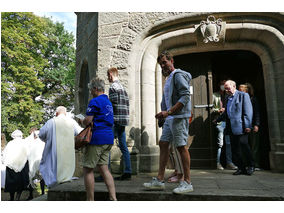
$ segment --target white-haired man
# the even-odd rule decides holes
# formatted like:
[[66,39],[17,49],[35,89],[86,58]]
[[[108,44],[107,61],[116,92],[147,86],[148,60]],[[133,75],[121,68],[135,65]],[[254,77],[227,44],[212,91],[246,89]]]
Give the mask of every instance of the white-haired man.
[[[217,122],[224,120],[226,121],[226,131],[230,136],[230,140],[232,144],[232,150],[233,158],[235,159],[238,170],[232,174],[234,175],[239,175],[243,174],[252,175],[254,171],[254,161],[252,155],[251,150],[248,143],[248,134],[251,130],[252,126],[252,121],[253,111],[252,106],[249,95],[236,89],[236,83],[231,80],[227,80],[224,85],[225,90],[228,95],[225,102],[225,112],[217,120]],[[243,156],[246,157],[247,163],[243,160]]]
[[50,187],[54,186],[56,184],[64,182],[71,180],[75,169],[75,158],[74,139],[74,135],[78,134],[73,122],[70,118],[66,116],[66,109],[63,105],[56,108],[56,117],[53,118],[47,121],[45,125],[41,128],[39,134],[39,138],[46,143],[44,149],[40,166],[40,172],[47,186]]

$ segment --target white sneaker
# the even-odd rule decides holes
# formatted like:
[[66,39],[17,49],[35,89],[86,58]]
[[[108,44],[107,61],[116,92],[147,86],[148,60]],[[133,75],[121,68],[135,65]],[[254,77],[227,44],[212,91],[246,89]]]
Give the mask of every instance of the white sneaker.
[[165,185],[164,181],[161,181],[159,180],[155,177],[153,177],[151,182],[145,183],[142,185],[146,188],[150,190],[163,190],[165,189]]
[[237,170],[239,168],[232,163],[230,163],[227,165],[227,169],[233,170]]
[[217,169],[220,170],[224,170],[224,169],[220,163],[217,163]]
[[173,190],[173,193],[179,194],[183,194],[186,193],[191,192],[193,191],[193,187],[191,183],[187,183],[186,181],[181,181],[178,187]]

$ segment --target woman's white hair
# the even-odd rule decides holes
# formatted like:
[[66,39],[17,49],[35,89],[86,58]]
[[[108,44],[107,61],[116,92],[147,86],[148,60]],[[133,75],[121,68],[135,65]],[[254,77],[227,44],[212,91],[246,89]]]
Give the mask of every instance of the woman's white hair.
[[101,91],[104,92],[105,88],[105,84],[103,80],[98,78],[94,78],[96,79],[92,79],[90,83],[88,84],[88,88],[90,89],[94,89],[92,88],[99,90],[97,91]]

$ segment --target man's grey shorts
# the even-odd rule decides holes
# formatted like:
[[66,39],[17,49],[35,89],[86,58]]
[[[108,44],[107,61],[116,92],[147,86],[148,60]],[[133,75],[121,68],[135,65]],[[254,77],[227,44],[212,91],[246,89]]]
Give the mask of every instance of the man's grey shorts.
[[188,136],[189,132],[189,118],[167,118],[163,126],[162,134],[160,140],[160,141],[167,142],[172,142],[174,146],[178,147],[187,145]]

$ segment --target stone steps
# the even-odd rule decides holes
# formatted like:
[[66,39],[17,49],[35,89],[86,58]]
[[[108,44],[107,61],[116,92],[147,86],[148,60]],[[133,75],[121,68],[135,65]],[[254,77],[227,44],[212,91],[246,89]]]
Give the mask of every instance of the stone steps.
[[[178,184],[176,183],[166,183],[166,189],[163,191],[146,191],[143,187],[143,183],[150,181],[153,174],[140,174],[136,176],[133,176],[131,181],[115,181],[117,199],[120,201],[245,201],[256,200],[263,201],[284,200],[284,174],[277,173],[273,173],[269,171],[257,171],[251,176],[242,175],[238,176],[232,175],[233,170],[192,170],[191,173],[194,191],[184,195],[176,195],[171,192]],[[83,178],[79,178],[81,179],[61,184],[51,189],[49,189],[47,199],[49,201],[82,201],[86,200],[86,195]],[[107,189],[104,183],[95,183],[95,200],[100,201],[108,201],[108,194]]]

